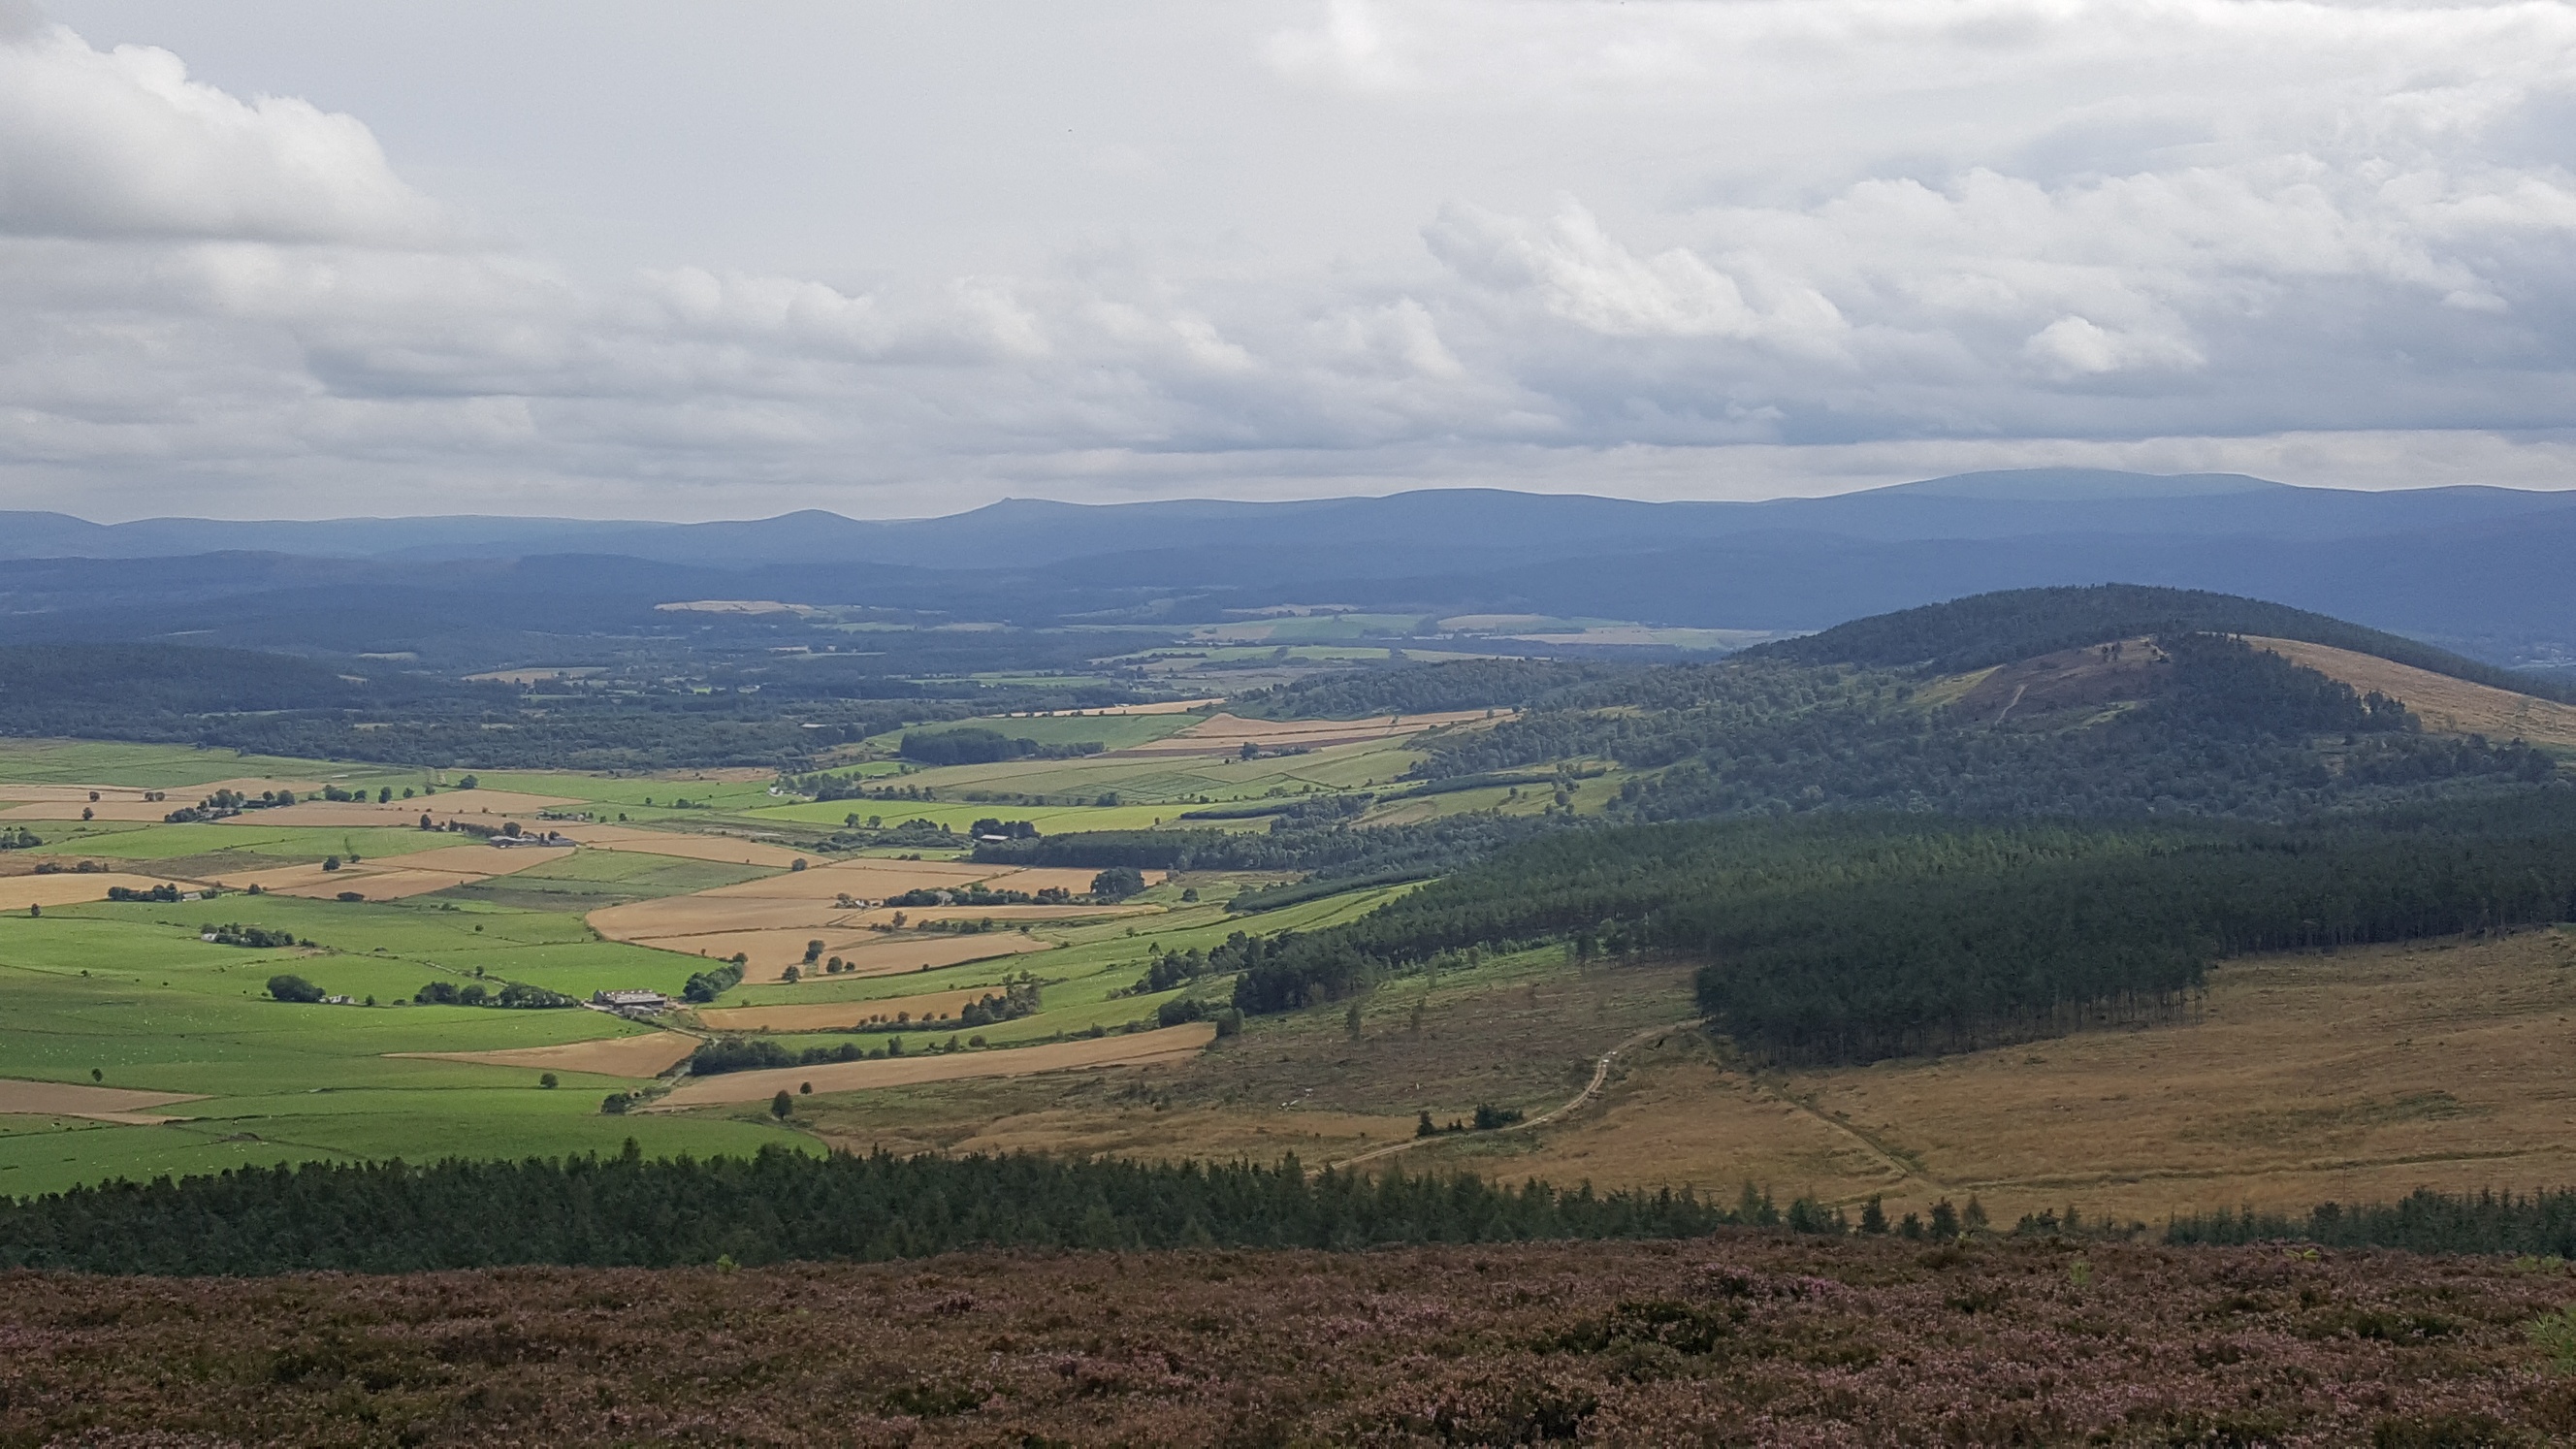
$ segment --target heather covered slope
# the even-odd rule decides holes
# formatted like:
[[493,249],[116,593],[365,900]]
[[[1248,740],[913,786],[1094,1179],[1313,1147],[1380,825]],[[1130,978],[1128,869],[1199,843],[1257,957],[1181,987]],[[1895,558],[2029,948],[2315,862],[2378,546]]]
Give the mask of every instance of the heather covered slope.
[[535,1269],[397,1277],[160,1280],[17,1274],[0,1282],[0,1442],[170,1446],[254,1441],[282,1445],[711,1443],[917,1445],[1615,1442],[1796,1445],[2051,1444],[2489,1445],[2557,1442],[2576,1429],[2576,1382],[2563,1376],[2570,1275],[2555,1263],[2253,1248],[2186,1251],[2058,1240],[1934,1247],[1897,1238],[1833,1242],[1733,1231],[1687,1242],[1397,1249],[1379,1252],[974,1253],[905,1265],[673,1271]]

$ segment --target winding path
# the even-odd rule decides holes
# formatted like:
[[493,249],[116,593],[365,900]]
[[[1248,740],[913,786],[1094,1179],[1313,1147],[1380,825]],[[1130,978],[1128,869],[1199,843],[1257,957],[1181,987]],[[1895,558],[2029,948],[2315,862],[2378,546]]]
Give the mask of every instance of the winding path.
[[[1479,1135],[1488,1136],[1533,1130],[1567,1116],[1597,1098],[1606,1086],[1616,1056],[1648,1039],[1703,1026],[1705,1018],[1644,1028],[1617,1043],[1598,1057],[1590,1081],[1575,1097],[1538,1116]],[[1373,1149],[1327,1164],[1332,1169],[1346,1168],[1450,1139],[1446,1135],[1410,1138]]]

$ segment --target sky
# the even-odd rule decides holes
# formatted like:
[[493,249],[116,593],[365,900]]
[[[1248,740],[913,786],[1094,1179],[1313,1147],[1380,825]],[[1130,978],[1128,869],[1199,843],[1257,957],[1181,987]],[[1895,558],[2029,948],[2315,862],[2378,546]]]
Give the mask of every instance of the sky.
[[394,0],[0,0],[0,505],[115,519],[471,512],[697,519],[819,508],[876,517],[954,512],[1000,498],[1302,497],[1468,484],[1669,499],[1813,495],[1979,468],[2064,464],[2253,474],[2317,486],[2576,485],[2576,4],[2309,0],[1122,0],[1122,4]]

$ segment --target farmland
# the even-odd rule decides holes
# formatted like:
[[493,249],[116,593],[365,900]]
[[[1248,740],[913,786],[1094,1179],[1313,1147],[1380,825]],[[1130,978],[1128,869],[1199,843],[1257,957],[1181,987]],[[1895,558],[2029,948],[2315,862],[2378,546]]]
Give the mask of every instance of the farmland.
[[[1417,1165],[1727,1195],[1749,1178],[1845,1210],[1979,1196],[1997,1214],[2067,1207],[2111,1217],[2557,1180],[2568,1168],[2548,1065],[2563,1048],[2562,936],[2542,928],[2354,946],[2329,956],[2233,953],[2161,1014],[1981,1048],[1972,1021],[1944,1053],[1859,1063],[1766,1058],[1753,1036],[1702,1029],[1701,954],[1646,927],[1681,908],[1567,893],[1566,880],[1650,882],[1686,849],[1708,854],[1702,886],[1774,849],[1818,865],[1849,899],[1865,856],[1892,873],[1878,921],[1924,920],[1971,872],[1906,873],[1944,851],[2077,849],[2069,860],[2269,848],[2268,837],[2143,831],[2005,837],[1934,816],[1924,786],[2047,793],[2062,772],[2099,795],[2145,779],[2235,809],[2349,778],[2368,803],[2545,782],[2550,764],[2453,730],[2467,705],[2543,721],[2542,701],[2369,655],[2371,675],[2456,711],[2395,725],[2275,654],[2164,651],[2134,632],[2113,642],[1899,679],[1844,667],[1475,663],[1380,670],[1248,698],[973,716],[829,739],[806,770],[410,770],[174,747],[18,744],[0,752],[0,813],[38,839],[0,854],[0,971],[18,1006],[0,1029],[21,1105],[0,1109],[0,1193],[232,1163],[613,1150],[632,1134],[646,1153],[887,1148]],[[1340,615],[1217,626],[1202,647],[1328,649],[1375,622]],[[2310,709],[2252,746],[2181,710],[2197,687]],[[512,986],[526,1001],[634,989],[694,997],[646,1024],[600,1012],[461,1004]],[[219,788],[298,797],[211,820],[157,818]],[[1925,825],[1902,850],[1876,840],[1862,813],[1900,803]],[[1307,943],[1284,978],[1245,972],[1259,941]],[[297,975],[340,1004],[270,1000],[274,975]],[[2171,761],[2223,759],[2235,773],[2173,781]],[[227,923],[260,932],[257,947],[198,938]],[[934,737],[965,731],[985,754],[968,764]],[[2366,666],[2286,643],[2360,683]],[[1496,617],[1458,626],[1531,632],[1549,623]],[[1601,1072],[1602,1093],[1552,1117]]]
[[[945,799],[782,805],[766,772],[693,771],[661,776],[412,771],[136,746],[18,743],[0,752],[0,810],[39,841],[0,855],[0,982],[13,1006],[0,1031],[0,1194],[28,1194],[111,1176],[147,1177],[291,1160],[539,1154],[611,1148],[633,1135],[650,1154],[745,1152],[769,1142],[811,1147],[812,1134],[723,1104],[771,1094],[762,1073],[705,1078],[692,1098],[620,1117],[600,1111],[607,1094],[657,1095],[656,1079],[717,1032],[906,1060],[800,1071],[798,1081],[983,1079],[1197,1053],[1211,1027],[1151,1031],[1157,1006],[1178,993],[1129,994],[1147,952],[1217,944],[1229,931],[1230,880],[1206,877],[1207,899],[1148,872],[1145,895],[1122,903],[866,909],[908,891],[962,887],[1082,897],[1094,872],[832,855],[814,842],[853,808],[965,827],[993,806]],[[1346,773],[1400,773],[1406,735],[1378,723],[1327,749],[1251,763],[1232,734],[1151,758],[1104,756],[946,769],[855,767],[921,796],[960,797],[1003,776],[1086,803],[1009,812],[1052,830],[1144,825],[1180,815],[1183,801],[1332,787],[1280,771],[1290,762]],[[426,988],[529,988],[576,999],[614,988],[678,993],[691,977],[739,953],[749,969],[703,1019],[683,1011],[646,1026],[596,1012],[414,1003]],[[1200,725],[1206,712],[997,720],[1012,730],[1148,746]],[[919,1030],[996,991],[1022,962],[1043,963],[1041,1009],[973,1032]],[[297,802],[173,824],[159,818],[218,790],[294,792]],[[1382,892],[1280,913],[1272,928],[1349,918]],[[296,975],[343,1004],[274,1001],[267,982]],[[568,843],[499,849],[476,839],[506,829],[556,832]],[[1112,788],[1170,798],[1161,804],[1091,804]],[[216,927],[257,932],[258,947],[198,939]],[[108,902],[109,887],[188,898]],[[823,939],[837,969],[805,957],[808,940]]]

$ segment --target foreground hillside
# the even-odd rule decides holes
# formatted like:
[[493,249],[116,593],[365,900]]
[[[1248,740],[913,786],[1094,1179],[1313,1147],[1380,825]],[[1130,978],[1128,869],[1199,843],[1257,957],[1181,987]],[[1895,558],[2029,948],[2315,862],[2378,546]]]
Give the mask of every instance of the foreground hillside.
[[624,1444],[1507,1443],[1579,1438],[1612,1443],[2485,1445],[2554,1442],[2576,1429],[2569,1271],[2559,1264],[2252,1248],[2180,1250],[2065,1241],[1932,1247],[1895,1238],[1835,1244],[1738,1231],[1688,1242],[1402,1249],[1371,1253],[962,1254],[905,1266],[662,1271],[530,1270],[395,1277],[151,1280],[17,1274],[0,1282],[0,1442],[118,1445]]

